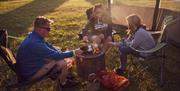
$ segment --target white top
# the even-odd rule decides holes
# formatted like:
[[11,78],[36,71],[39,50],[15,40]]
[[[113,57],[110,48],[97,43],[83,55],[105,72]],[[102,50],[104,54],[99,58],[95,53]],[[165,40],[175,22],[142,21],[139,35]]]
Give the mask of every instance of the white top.
[[131,46],[138,50],[146,50],[151,49],[155,47],[155,42],[151,34],[147,32],[144,28],[139,28],[135,34],[134,33],[134,38],[132,40],[130,44]]

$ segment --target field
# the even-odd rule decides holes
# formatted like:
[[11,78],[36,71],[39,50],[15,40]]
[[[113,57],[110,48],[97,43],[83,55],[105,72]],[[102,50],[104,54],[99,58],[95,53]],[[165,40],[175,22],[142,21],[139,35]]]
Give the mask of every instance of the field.
[[[27,35],[28,33],[32,31],[32,23],[36,16],[41,15],[46,16],[54,21],[49,37],[47,40],[54,45],[59,47],[64,50],[67,49],[73,49],[78,48],[79,45],[78,34],[86,23],[86,19],[85,10],[90,7],[97,3],[102,3],[106,4],[108,2],[104,0],[0,0],[0,28],[4,28],[8,29],[8,35],[15,36],[15,40],[10,38],[10,46],[15,53],[18,47],[22,41]],[[179,72],[180,66],[179,61],[172,61],[177,60],[179,55],[176,48],[169,46],[170,50],[166,51],[170,54],[173,53],[173,57],[168,58],[169,60],[166,65],[167,65],[166,81],[167,81],[166,85],[162,88],[158,87],[157,78],[159,74],[158,66],[159,65],[155,64],[150,71],[148,70],[139,74],[138,72],[142,69],[140,68],[135,68],[131,62],[129,58],[128,62],[130,66],[129,67],[129,72],[134,75],[138,73],[138,75],[132,79],[130,86],[128,87],[126,91],[180,91],[179,83],[180,85]],[[11,71],[9,69],[6,64],[0,61],[0,91],[4,91],[4,86],[5,84],[13,82],[15,74]],[[119,53],[117,48],[113,48],[107,53],[106,60],[106,65],[107,69],[113,70],[119,66]],[[31,88],[25,91],[54,91],[56,87],[56,82],[45,80],[39,83],[38,83]],[[144,7],[144,6],[153,7],[156,0],[114,0],[114,3],[120,3]],[[177,11],[180,11],[180,2],[176,2],[173,0],[162,0],[161,6],[165,8]],[[66,91],[85,91],[84,86],[84,81],[81,86],[75,90],[76,89],[70,90],[72,89]],[[73,73],[76,74],[75,70],[74,66]],[[177,66],[173,65],[177,64]]]

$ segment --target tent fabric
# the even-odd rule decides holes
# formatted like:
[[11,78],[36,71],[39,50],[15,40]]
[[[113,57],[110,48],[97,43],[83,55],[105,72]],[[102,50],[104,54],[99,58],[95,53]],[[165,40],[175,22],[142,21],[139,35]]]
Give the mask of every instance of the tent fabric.
[[[133,13],[138,15],[142,18],[143,22],[150,31],[151,29],[151,28],[153,20],[154,8],[146,7],[130,6],[121,4],[119,5],[113,5],[112,8],[112,12],[111,10],[112,16],[112,22],[116,24],[125,25],[127,26],[126,22],[125,17],[128,16],[128,15]],[[166,33],[163,36],[164,40],[165,40],[169,43],[175,45],[175,46],[180,48],[180,20],[179,20],[171,24],[169,24],[166,28],[164,32]],[[163,20],[168,16],[172,16],[174,20],[175,19],[176,19],[180,17],[180,12],[161,8],[159,11],[158,18],[156,24],[157,26],[156,31],[160,31],[162,29],[163,25]]]
[[129,15],[133,13],[138,15],[143,19],[143,23],[146,24],[147,27],[151,27],[152,25],[153,16],[154,10],[153,8],[145,7],[130,6],[121,4],[119,5],[113,5],[112,8],[111,12],[112,14],[111,13],[112,17],[112,22],[116,24],[125,25],[127,26],[125,18]]
[[174,20],[176,21],[174,21],[168,25],[166,27],[164,31],[165,32],[163,36],[164,36],[163,39],[165,41],[179,48],[180,48],[180,17],[176,19]]

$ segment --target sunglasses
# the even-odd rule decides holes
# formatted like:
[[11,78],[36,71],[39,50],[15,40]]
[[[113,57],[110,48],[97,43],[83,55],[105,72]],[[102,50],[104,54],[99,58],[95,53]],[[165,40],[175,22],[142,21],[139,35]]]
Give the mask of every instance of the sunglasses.
[[52,28],[46,27],[41,27],[39,28],[45,29],[49,32],[51,29]]

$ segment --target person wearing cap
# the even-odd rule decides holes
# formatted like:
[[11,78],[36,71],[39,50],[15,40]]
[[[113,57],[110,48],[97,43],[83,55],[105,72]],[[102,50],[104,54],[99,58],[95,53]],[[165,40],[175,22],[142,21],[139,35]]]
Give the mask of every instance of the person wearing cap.
[[82,51],[78,49],[76,50],[64,52],[62,52],[57,49],[44,40],[46,39],[44,38],[48,37],[48,35],[51,30],[50,25],[52,22],[53,21],[43,16],[39,16],[35,19],[34,24],[34,28],[32,32],[28,35],[19,47],[17,53],[17,68],[18,76],[21,80],[26,81],[30,80],[35,79],[42,76],[48,72],[53,69],[60,71],[60,75],[59,73],[58,78],[59,79],[62,86],[64,85],[65,86],[68,81],[66,78],[68,73],[68,63],[65,58],[68,58],[73,56],[76,55],[80,56],[82,52]]

